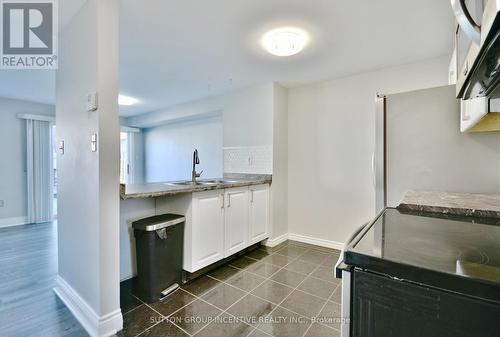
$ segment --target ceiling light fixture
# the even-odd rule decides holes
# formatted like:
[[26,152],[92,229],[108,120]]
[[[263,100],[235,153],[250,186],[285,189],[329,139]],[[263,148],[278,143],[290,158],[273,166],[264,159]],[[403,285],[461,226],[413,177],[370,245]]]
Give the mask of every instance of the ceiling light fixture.
[[123,95],[119,95],[118,100],[119,105],[126,106],[130,106],[135,104],[139,101],[135,98],[128,96]]
[[263,48],[273,55],[278,56],[291,56],[299,53],[306,47],[309,41],[309,35],[302,29],[295,27],[280,27],[267,32],[263,36],[261,42]]

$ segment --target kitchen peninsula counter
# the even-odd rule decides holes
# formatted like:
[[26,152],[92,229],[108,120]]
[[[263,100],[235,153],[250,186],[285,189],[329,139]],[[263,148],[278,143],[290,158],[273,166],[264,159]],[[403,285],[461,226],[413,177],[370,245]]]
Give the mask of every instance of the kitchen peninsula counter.
[[230,175],[224,178],[210,179],[202,179],[198,180],[197,184],[191,184],[187,181],[171,182],[163,182],[139,184],[120,184],[120,195],[122,200],[144,198],[155,198],[176,195],[185,193],[189,193],[230,188],[267,184],[272,184],[272,175],[246,175],[232,176]]

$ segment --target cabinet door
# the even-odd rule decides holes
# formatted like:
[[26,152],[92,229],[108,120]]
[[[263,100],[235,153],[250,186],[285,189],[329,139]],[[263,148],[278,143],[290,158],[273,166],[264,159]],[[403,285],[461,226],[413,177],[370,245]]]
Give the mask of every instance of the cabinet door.
[[250,244],[254,244],[263,240],[269,237],[269,185],[260,185],[258,186],[251,186],[249,189],[250,196],[249,211],[249,240]]
[[224,257],[224,196],[223,191],[209,191],[205,192],[193,193],[192,212],[192,262],[193,270],[198,270],[219,260]]
[[227,257],[242,250],[248,246],[248,213],[249,209],[248,205],[249,201],[248,194],[248,187],[239,188],[227,189],[225,193],[226,197],[225,218],[225,252],[224,256]]

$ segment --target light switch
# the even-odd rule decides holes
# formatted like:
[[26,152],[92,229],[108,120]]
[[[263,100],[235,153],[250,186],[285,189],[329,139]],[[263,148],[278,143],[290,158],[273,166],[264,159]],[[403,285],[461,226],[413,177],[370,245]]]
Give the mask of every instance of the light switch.
[[91,135],[91,151],[93,152],[97,152],[97,134],[95,133]]
[[96,111],[98,108],[98,96],[97,92],[92,92],[87,94],[87,111],[89,112]]

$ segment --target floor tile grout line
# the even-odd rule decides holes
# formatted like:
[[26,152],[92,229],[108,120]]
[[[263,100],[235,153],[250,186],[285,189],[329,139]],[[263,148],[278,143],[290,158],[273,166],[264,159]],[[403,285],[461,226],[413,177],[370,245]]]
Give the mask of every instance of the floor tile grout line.
[[[319,314],[321,314],[321,313],[329,302],[335,303],[336,304],[340,304],[336,302],[331,300],[331,299],[333,296],[333,295],[338,288],[341,287],[341,284],[339,284],[332,293],[327,300],[327,301],[321,310]],[[322,323],[318,323],[321,324],[321,325],[334,330],[338,332],[342,332],[340,330],[333,327],[331,327]]]
[[[226,312],[231,315],[237,318],[237,317],[226,311],[229,310],[231,308],[246,296],[251,295],[256,297],[262,300],[265,300],[261,298],[250,293],[268,280],[266,278],[265,280],[258,285],[258,286],[254,288],[250,291],[242,290],[245,294],[245,295],[236,301],[228,307],[225,311]],[[223,281],[219,281],[227,285],[235,288],[239,290],[241,290],[241,289],[234,286]],[[267,300],[264,301],[271,303],[272,305],[273,303]]]
[[[289,288],[292,288],[292,292],[296,290],[306,294],[322,300],[325,300],[326,298],[321,297],[303,290],[294,288],[294,287],[269,278],[267,281],[270,281]],[[302,274],[300,275],[305,276],[306,276],[303,281],[298,285],[298,287],[308,278],[306,275]]]
[[[308,318],[300,314],[281,306],[292,293],[296,290],[298,290],[298,288],[306,279],[306,277],[303,281],[298,284],[296,288],[289,293],[271,312],[267,315],[264,317],[268,317],[280,307],[298,315],[307,319]],[[319,266],[316,268],[317,269]]]
[[141,300],[133,295],[131,295],[140,301],[140,304],[124,313],[122,311],[122,316],[128,314],[133,311],[134,311],[140,307],[144,304],[147,304]]
[[[196,300],[192,300],[192,301],[180,308],[173,313],[167,316],[166,316],[162,314],[147,303],[144,302],[145,305],[158,314],[162,317],[162,321],[155,324],[142,332],[141,333],[141,334],[152,328],[158,324],[166,320],[169,320],[170,323],[174,325],[186,333],[190,336],[193,336],[190,334],[181,327],[176,324],[175,323],[175,322],[170,321],[169,319],[173,314],[187,306],[195,301]],[[180,290],[182,289],[177,289]]]
[[[334,290],[326,300],[326,301],[323,305],[319,311],[314,317],[317,318],[319,318],[318,317],[324,309],[328,303],[330,299],[333,295],[333,294],[336,290],[338,288],[338,284],[337,286]],[[312,320],[309,326],[306,330],[302,336],[303,337],[305,337],[311,328],[313,324],[313,322]]]
[[[222,280],[219,280],[213,277],[209,276],[209,277],[213,278],[222,283],[237,289],[242,291],[248,294],[249,294],[258,287],[267,281],[266,277],[265,279],[264,277],[264,281],[260,282],[257,286],[253,288],[249,291],[244,289],[239,288],[227,282]],[[227,279],[230,280],[231,278]]]
[[330,296],[329,295],[328,301],[335,302],[333,303],[342,304],[340,303],[339,303],[335,301],[334,301],[330,299],[334,296],[333,295],[337,290],[337,289],[341,288],[342,284],[341,282],[340,284],[338,284]]
[[[280,266],[273,264],[262,262],[262,263],[274,266],[279,268],[279,269],[268,277],[248,270],[236,267],[229,265],[230,266],[241,271],[244,271],[253,275],[254,275],[266,278],[270,278],[283,269],[295,273],[300,274],[304,276],[314,278],[314,279],[326,282],[333,284],[338,284],[336,282],[328,281],[326,281],[321,278],[312,275],[317,269],[321,268],[325,268],[328,269],[328,267],[321,265],[316,264],[315,269],[312,270],[310,274],[307,274],[288,269],[286,267],[288,264],[284,266]],[[212,277],[219,281],[222,281],[210,275],[206,275]],[[289,263],[295,262],[298,260],[294,260]],[[275,282],[279,283],[279,282],[272,280]],[[297,261],[301,261],[303,260],[299,260]],[[232,278],[233,276],[229,277]]]
[[[273,276],[285,268],[285,266],[299,259],[298,258],[292,258],[292,260],[283,266],[276,265],[271,263],[267,263],[263,261],[265,259],[275,254],[276,253],[273,253],[268,256],[260,260],[257,261],[262,263],[272,265],[279,268],[278,270],[269,276],[269,278]],[[244,268],[238,268],[238,269],[242,270],[246,270],[244,269],[250,267],[248,266]],[[249,271],[248,272],[253,274],[255,275],[259,275]],[[235,268],[237,268],[236,266]]]
[[[332,302],[336,304],[338,303],[331,301],[332,296],[340,285],[339,284],[328,298],[324,305],[322,307],[319,312],[315,317],[316,319],[319,316],[329,302]],[[324,324],[320,323],[317,323],[327,328],[340,332],[339,330]],[[312,321],[310,325],[304,334],[303,337],[305,337],[308,331],[309,331],[313,324],[313,322]]]
[[[189,291],[185,290],[186,292],[209,305],[214,307],[220,311],[222,311],[214,318],[216,319],[222,315],[222,314],[226,313],[236,318],[237,319],[235,316],[223,309],[207,301],[201,297],[189,292]],[[234,288],[240,290],[240,289],[217,279],[209,275],[205,275],[211,278],[221,283],[221,284],[211,289],[202,295],[205,295],[217,288],[218,288],[224,284],[225,284]],[[212,323],[208,323],[205,325],[193,335],[192,336],[196,335],[198,333],[204,329],[209,325]],[[229,306],[231,307],[241,299],[241,298]],[[173,313],[172,315],[182,309],[182,308]],[[245,294],[242,298],[246,296]]]
[[[243,292],[246,292],[245,296],[244,296],[231,305],[226,311],[228,310],[245,297],[249,295],[257,298],[266,302],[268,302],[275,306],[278,306],[278,304],[267,299],[261,297],[257,295],[252,293],[252,292],[266,282],[269,281],[275,282],[276,281],[273,281],[269,279],[266,279],[256,287],[251,290],[250,292],[246,291]],[[287,286],[288,288],[292,288],[293,287]],[[276,282],[276,283],[283,285],[283,284]],[[228,285],[232,286],[233,285],[228,284]],[[293,292],[293,288],[292,291],[290,292]],[[220,281],[223,282],[225,281]]]
[[[293,244],[292,245],[293,247],[305,249],[307,251],[312,251],[317,252],[328,255],[339,255],[340,251],[339,251],[332,249],[332,251],[323,250],[312,247],[300,246]],[[288,247],[290,246],[286,246],[276,251],[275,253],[278,253]],[[304,254],[303,252],[302,254]]]
[[158,322],[144,330],[139,333],[134,336],[137,337],[138,337],[154,327],[159,324],[163,322],[163,318],[160,322]]
[[[189,303],[188,303],[184,305],[170,314],[166,316],[162,314],[149,305],[148,303],[144,302],[143,303],[151,309],[160,315],[174,325],[183,331],[187,334],[191,336],[194,336],[188,332],[174,322],[170,321],[170,318],[175,314],[180,311],[194,302],[198,299],[220,310],[221,309],[216,306],[215,306],[204,300],[200,297],[184,289],[181,288],[177,289],[185,292],[194,297],[193,298]],[[141,333],[141,334],[153,327],[154,325],[142,332]],[[218,287],[218,286],[214,288],[212,289],[214,289]],[[171,295],[174,293],[170,294]]]
[[[248,326],[253,329],[246,335],[249,336],[255,330],[257,330],[257,328],[249,324],[248,324],[229,312],[227,310],[237,303],[243,298],[247,296],[248,294],[236,301],[225,310],[220,313],[216,318],[216,319],[224,314],[226,314],[233,317],[236,321],[240,322]],[[212,323],[205,325],[202,329],[197,332],[197,334],[209,326]]]

